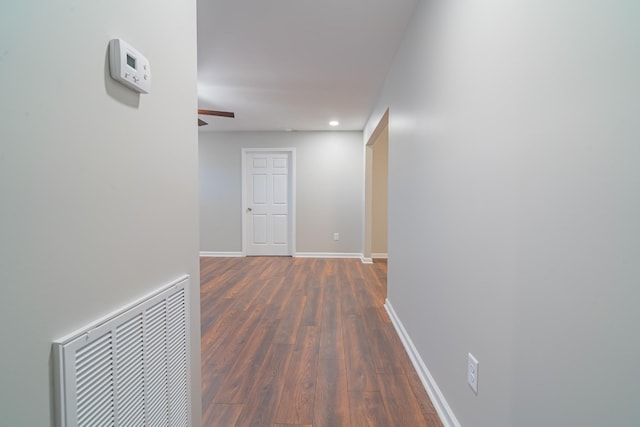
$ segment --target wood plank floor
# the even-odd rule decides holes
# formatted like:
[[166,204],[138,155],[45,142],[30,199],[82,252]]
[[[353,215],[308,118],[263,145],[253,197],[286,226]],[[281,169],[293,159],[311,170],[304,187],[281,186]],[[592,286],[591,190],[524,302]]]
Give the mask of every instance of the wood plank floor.
[[386,263],[366,265],[355,259],[314,259],[279,257],[254,257],[250,258],[201,258],[202,370],[203,427],[255,426],[260,427],[433,427],[442,425],[383,307],[386,285]]

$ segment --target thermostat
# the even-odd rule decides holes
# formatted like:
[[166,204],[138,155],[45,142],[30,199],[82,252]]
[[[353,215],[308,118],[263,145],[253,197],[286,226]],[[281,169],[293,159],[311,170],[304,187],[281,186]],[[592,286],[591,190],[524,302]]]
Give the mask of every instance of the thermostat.
[[109,45],[109,51],[110,73],[113,78],[129,88],[142,93],[148,93],[150,89],[151,77],[149,61],[138,51],[122,39],[111,39]]

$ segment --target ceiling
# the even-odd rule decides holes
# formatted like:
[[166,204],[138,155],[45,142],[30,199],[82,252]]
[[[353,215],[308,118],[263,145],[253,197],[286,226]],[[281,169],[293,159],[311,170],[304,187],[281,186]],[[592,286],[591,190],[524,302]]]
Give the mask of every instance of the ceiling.
[[[199,108],[235,112],[236,118],[198,116],[210,125],[200,127],[200,131],[283,131],[362,130],[374,104],[394,54],[401,40],[418,0],[198,0],[198,86]],[[327,123],[337,119],[340,123],[335,129]]]

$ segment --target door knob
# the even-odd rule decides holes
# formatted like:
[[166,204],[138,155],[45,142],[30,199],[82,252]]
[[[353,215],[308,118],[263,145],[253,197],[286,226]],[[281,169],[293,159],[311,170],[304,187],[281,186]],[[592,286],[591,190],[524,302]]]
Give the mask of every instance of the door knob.
[[252,208],[247,208],[247,212],[252,212]]

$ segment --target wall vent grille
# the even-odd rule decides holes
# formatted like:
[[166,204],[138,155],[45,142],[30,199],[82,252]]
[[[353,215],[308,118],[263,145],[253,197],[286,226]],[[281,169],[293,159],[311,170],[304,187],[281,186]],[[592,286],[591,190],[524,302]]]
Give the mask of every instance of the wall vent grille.
[[57,426],[62,427],[126,426],[175,427],[190,426],[190,416],[189,295],[189,277],[185,276],[150,295],[53,343],[54,365],[54,377],[56,389]]

